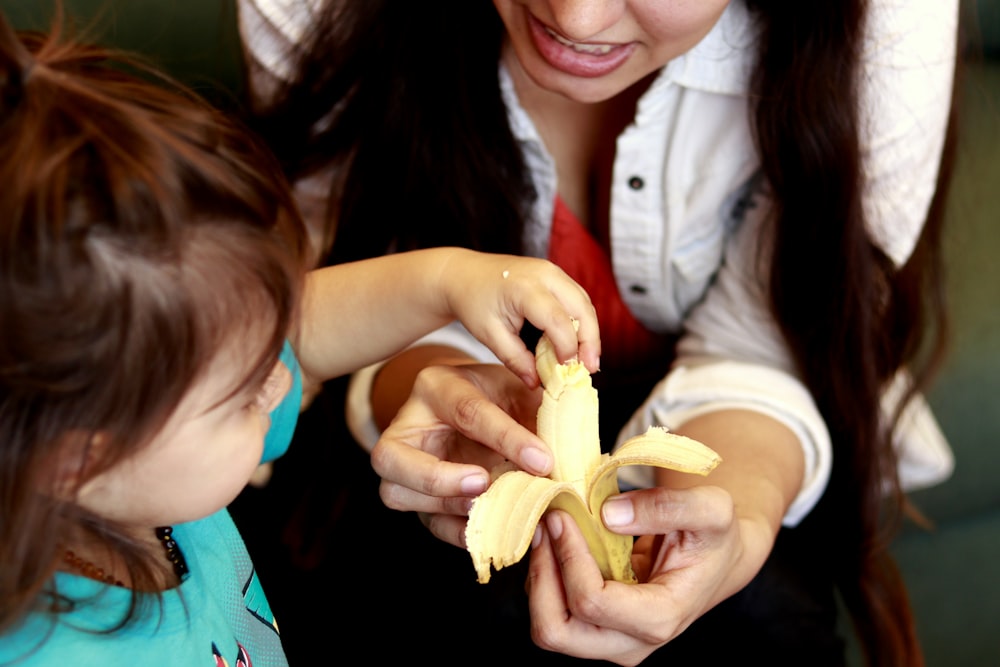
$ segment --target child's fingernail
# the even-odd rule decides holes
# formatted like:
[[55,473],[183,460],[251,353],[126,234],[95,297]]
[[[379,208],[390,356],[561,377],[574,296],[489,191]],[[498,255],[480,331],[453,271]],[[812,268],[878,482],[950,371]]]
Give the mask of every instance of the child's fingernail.
[[472,495],[478,495],[485,491],[488,485],[488,479],[485,475],[479,474],[474,474],[466,477],[461,480],[460,486],[462,493]]
[[633,504],[629,498],[625,496],[618,496],[607,499],[602,506],[602,517],[604,522],[607,527],[616,527],[629,525],[633,522],[635,517]]
[[541,449],[530,447],[522,451],[521,456],[521,460],[522,466],[532,472],[540,474],[548,474],[552,465],[551,457]]
[[536,525],[531,544],[532,548],[537,548],[541,541],[541,526]]

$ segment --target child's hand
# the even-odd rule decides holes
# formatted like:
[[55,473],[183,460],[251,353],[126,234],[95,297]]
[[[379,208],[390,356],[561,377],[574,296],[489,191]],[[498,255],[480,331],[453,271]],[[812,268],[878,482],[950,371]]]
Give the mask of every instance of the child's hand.
[[526,320],[549,336],[561,363],[577,357],[591,373],[598,371],[601,349],[596,312],[586,292],[561,269],[547,260],[507,255],[479,253],[454,248],[442,268],[441,280],[448,307],[470,332],[491,349],[506,366],[532,388],[539,385],[533,352],[528,350],[518,334]]

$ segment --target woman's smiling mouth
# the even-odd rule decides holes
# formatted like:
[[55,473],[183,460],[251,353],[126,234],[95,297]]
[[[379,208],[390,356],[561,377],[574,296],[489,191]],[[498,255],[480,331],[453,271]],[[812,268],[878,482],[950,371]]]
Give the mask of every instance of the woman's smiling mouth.
[[575,42],[561,36],[546,26],[544,26],[546,32],[557,41],[566,46],[580,53],[587,53],[595,55],[605,55],[611,51],[616,46],[609,44],[596,44]]
[[635,44],[620,44],[573,41],[561,35],[528,13],[527,18],[531,37],[537,52],[548,65],[566,74],[577,77],[592,78],[604,76],[616,70],[625,63],[635,49]]

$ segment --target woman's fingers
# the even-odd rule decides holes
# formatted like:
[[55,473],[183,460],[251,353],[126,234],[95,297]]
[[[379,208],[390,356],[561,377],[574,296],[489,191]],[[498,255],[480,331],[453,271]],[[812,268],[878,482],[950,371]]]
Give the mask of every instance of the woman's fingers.
[[604,525],[615,533],[633,535],[660,535],[671,532],[688,530],[703,532],[710,529],[726,529],[733,521],[733,506],[731,496],[719,487],[700,486],[687,489],[672,489],[657,487],[630,492],[609,498],[602,505],[601,514]]
[[[604,581],[582,534],[569,515],[562,512],[550,512],[546,517],[544,528],[532,552],[529,570],[529,607],[531,612],[533,640],[543,648],[585,658],[611,660],[622,665],[636,665],[656,647],[637,636],[637,628],[650,622],[650,598],[635,585]],[[632,618],[638,611],[639,619]]]
[[[447,446],[435,441],[449,436],[440,429],[412,429],[397,421],[388,428],[376,444],[371,455],[372,467],[382,480],[399,486],[422,495],[438,497],[463,496],[470,497],[482,492],[488,485],[489,479],[488,472],[481,466],[448,461],[441,458]],[[396,504],[395,509],[430,511],[428,507],[404,507],[404,501],[410,497],[395,493],[390,495]]]
[[489,467],[504,460],[514,461],[520,468],[537,475],[547,475],[551,470],[554,461],[546,445],[522,423],[533,423],[540,399],[538,392],[527,388],[509,371],[495,364],[427,367],[418,374],[409,400],[383,435],[383,440],[396,439],[418,449],[432,452],[442,460],[459,461]]
[[424,369],[418,376],[410,397],[377,442],[370,457],[373,468],[381,478],[380,495],[384,504],[393,510],[422,512],[424,522],[436,536],[450,543],[464,547],[464,529],[472,498],[483,492],[489,485],[489,469],[506,459],[516,461],[521,467],[537,474],[546,474],[552,465],[551,456],[542,442],[511,415],[534,414],[539,398],[507,370],[497,365],[441,366]]
[[465,549],[466,545],[465,535],[466,517],[446,514],[428,514],[420,513],[420,519],[424,524],[438,539],[458,547]]

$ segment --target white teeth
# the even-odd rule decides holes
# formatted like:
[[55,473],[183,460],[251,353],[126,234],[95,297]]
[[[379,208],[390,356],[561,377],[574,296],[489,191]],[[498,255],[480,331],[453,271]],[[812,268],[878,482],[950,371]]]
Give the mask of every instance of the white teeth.
[[562,45],[572,48],[576,52],[594,55],[604,55],[608,53],[612,50],[613,46],[608,44],[594,44],[578,43],[564,38],[546,27],[546,32]]

